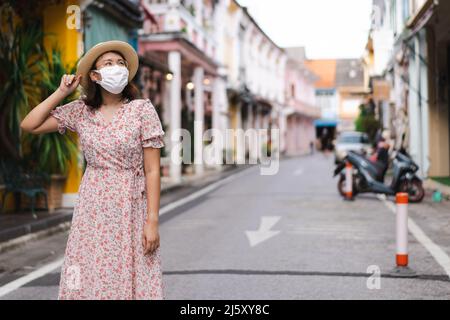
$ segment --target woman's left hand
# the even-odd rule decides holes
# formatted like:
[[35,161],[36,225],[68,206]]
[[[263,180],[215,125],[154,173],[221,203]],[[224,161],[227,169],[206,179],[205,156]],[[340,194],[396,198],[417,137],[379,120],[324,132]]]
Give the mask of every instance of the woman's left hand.
[[144,248],[144,254],[148,254],[154,252],[160,245],[160,240],[158,222],[146,222],[143,231],[142,244]]

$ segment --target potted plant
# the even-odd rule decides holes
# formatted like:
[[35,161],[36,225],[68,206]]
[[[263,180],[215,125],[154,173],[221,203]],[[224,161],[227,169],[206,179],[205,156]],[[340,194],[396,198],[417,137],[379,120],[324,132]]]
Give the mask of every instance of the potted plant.
[[0,6],[0,15],[5,18],[4,23],[0,29],[0,90],[0,154],[2,159],[11,159],[17,163],[21,162],[24,153],[22,145],[21,136],[20,123],[24,115],[29,109],[29,105],[34,105],[39,102],[40,97],[39,82],[39,71],[38,64],[41,54],[42,32],[40,31],[39,24],[28,20],[22,24],[14,23],[12,17],[14,13],[9,5]]
[[[39,135],[25,134],[23,139],[29,148],[25,158],[28,163],[37,167],[37,171],[47,173],[50,177],[50,181],[47,187],[49,212],[61,207],[63,191],[70,165],[73,164],[78,152],[78,148],[76,140],[76,136],[70,133],[62,135],[56,132]],[[60,51],[56,49],[52,49],[50,56],[44,53],[44,59],[40,61],[39,66],[42,77],[41,87],[43,100],[59,87],[61,79],[64,74],[74,74],[76,70],[76,65],[70,66],[65,66],[62,61]],[[62,105],[67,103],[75,98],[76,92],[62,101]]]

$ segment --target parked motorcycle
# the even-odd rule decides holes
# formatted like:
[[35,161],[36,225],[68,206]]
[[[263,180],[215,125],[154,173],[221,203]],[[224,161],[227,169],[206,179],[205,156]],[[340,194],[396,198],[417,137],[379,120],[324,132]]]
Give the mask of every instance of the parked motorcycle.
[[382,167],[363,156],[357,153],[350,151],[340,164],[338,164],[334,172],[334,176],[340,175],[338,183],[338,189],[341,195],[345,197],[345,165],[347,161],[351,163],[353,167],[353,195],[360,193],[371,193],[384,194],[393,196],[400,192],[404,192],[408,193],[410,203],[416,203],[421,202],[425,196],[425,192],[422,181],[416,174],[419,169],[418,165],[408,156],[399,152],[395,156],[393,163],[393,179],[389,186],[384,184],[384,171]]

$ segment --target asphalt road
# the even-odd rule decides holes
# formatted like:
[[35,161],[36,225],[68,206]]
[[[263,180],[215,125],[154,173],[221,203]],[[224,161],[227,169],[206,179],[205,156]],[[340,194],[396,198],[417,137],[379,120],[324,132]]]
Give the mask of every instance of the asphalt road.
[[[283,160],[276,175],[262,176],[257,165],[234,174],[226,183],[190,202],[163,214],[160,219],[161,249],[166,297],[172,299],[450,299],[450,283],[448,275],[422,243],[411,235],[409,244],[410,266],[419,276],[410,280],[390,275],[395,263],[395,216],[383,202],[375,196],[360,196],[353,202],[343,201],[336,191],[336,180],[332,178],[333,159],[320,154]],[[0,293],[3,286],[47,264],[62,258],[68,233],[61,233],[0,255],[0,265],[5,271],[0,274]],[[59,279],[59,267],[1,297],[0,299],[56,299]],[[423,213],[433,209],[427,203],[413,209],[412,214],[420,227],[448,256],[449,230],[427,219]],[[162,197],[162,206],[169,204],[189,192],[182,190]],[[380,270],[380,278],[367,271]]]

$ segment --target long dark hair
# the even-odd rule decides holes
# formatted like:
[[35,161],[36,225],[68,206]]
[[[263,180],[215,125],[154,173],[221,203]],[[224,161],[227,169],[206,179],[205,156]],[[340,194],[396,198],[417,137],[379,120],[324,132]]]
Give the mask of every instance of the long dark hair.
[[[86,105],[92,107],[90,108],[96,109],[100,108],[102,102],[102,98],[100,85],[94,82],[90,78],[90,73],[86,76],[88,76],[88,87],[84,89],[84,96],[82,99]],[[139,98],[140,94],[139,90],[135,84],[131,82],[129,82],[122,92],[122,97],[129,100],[133,100]],[[93,64],[90,70],[91,71],[96,69],[96,64],[100,56],[99,56]],[[125,60],[123,56],[120,52],[114,51],[107,51],[112,52],[117,54],[121,56]]]

